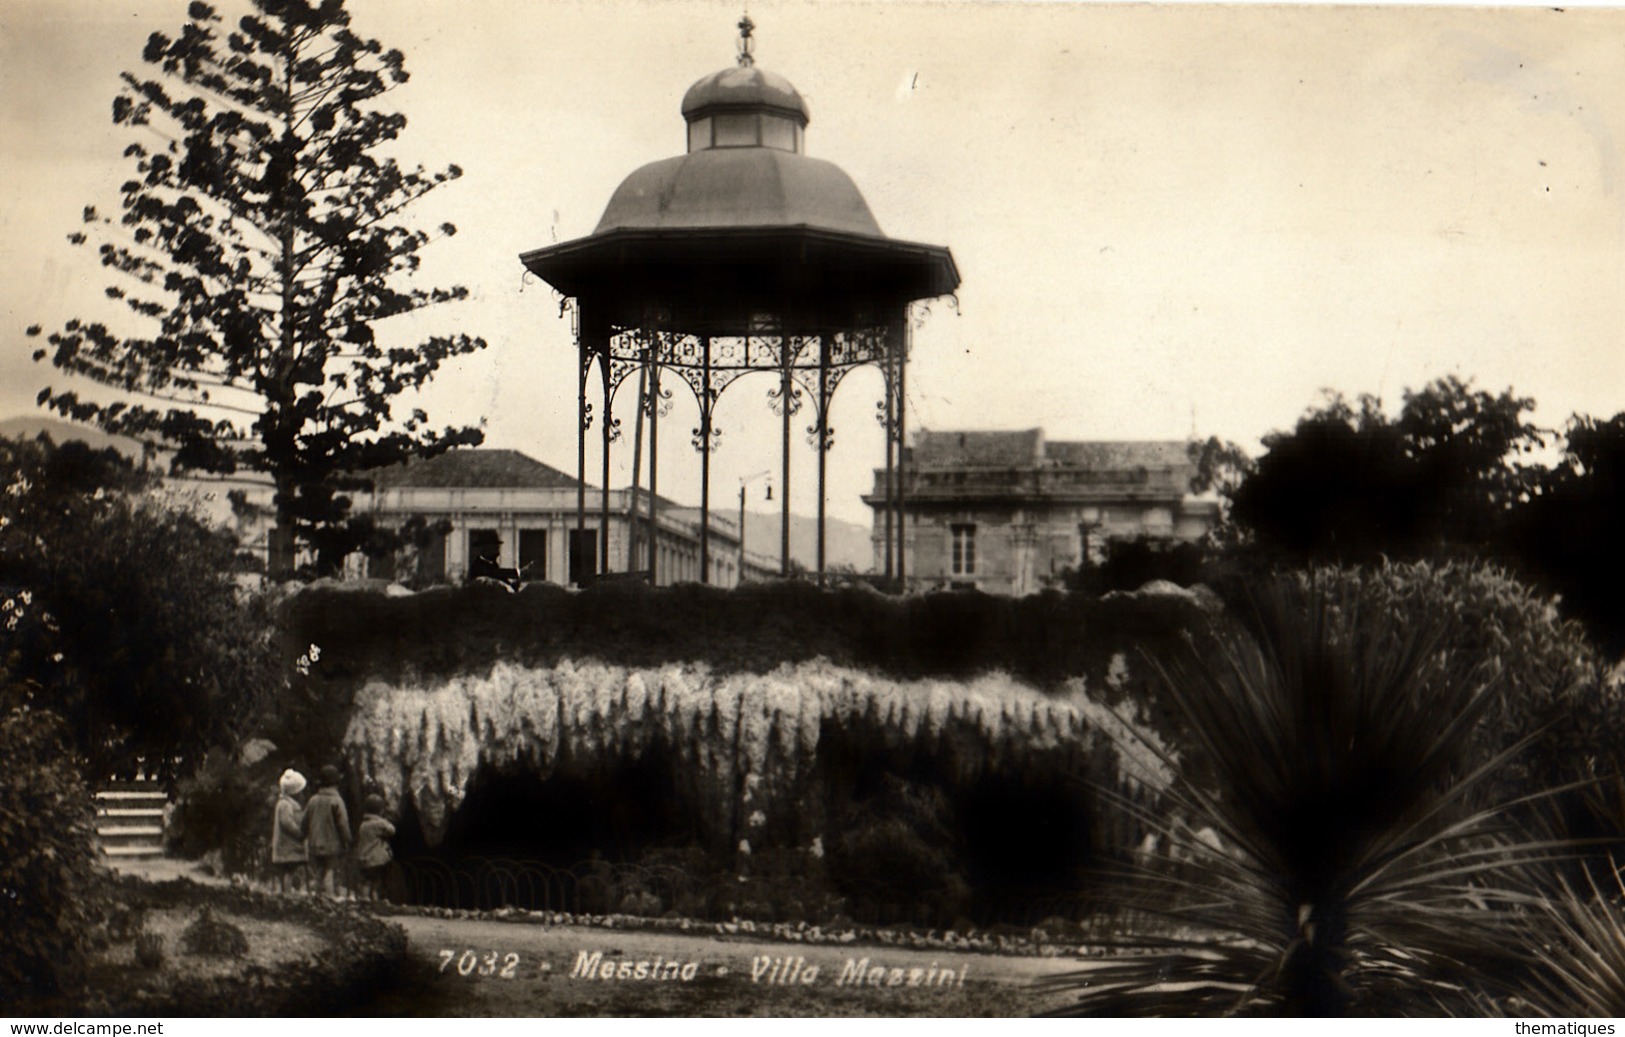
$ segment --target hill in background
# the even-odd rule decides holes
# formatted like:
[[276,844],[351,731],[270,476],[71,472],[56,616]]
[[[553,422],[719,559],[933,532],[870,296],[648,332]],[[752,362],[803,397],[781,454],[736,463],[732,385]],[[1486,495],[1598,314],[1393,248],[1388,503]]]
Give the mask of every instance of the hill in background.
[[[873,552],[870,526],[829,518],[826,522],[826,563],[829,568],[848,567],[860,573],[869,572],[873,567]],[[748,511],[745,536],[747,550],[768,559],[777,560],[780,555],[782,514],[776,511],[768,512]],[[791,514],[790,548],[791,558],[810,570],[816,568],[817,554],[817,518]]]
[[43,431],[57,444],[78,440],[97,450],[111,447],[130,458],[138,460],[143,456],[141,443],[127,437],[110,435],[94,427],[45,416],[21,415],[0,420],[0,437],[33,440]]

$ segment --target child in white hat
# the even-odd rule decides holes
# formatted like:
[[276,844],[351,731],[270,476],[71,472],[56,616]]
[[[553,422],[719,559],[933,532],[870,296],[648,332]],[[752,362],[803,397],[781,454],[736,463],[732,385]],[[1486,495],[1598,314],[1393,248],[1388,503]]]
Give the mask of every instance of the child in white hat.
[[283,772],[278,781],[280,795],[275,810],[271,846],[271,857],[278,887],[282,892],[292,892],[299,884],[300,877],[307,865],[308,857],[303,829],[303,808],[296,797],[305,789],[307,783],[302,774],[290,768]]

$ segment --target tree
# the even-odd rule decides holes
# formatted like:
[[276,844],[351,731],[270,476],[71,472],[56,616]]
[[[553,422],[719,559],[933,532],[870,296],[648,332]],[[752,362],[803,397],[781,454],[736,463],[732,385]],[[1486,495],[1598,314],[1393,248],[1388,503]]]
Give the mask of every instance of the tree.
[[1470,383],[1450,376],[1434,381],[1419,392],[1405,391],[1403,408],[1395,425],[1427,491],[1423,503],[1424,533],[1436,542],[1489,545],[1502,536],[1508,514],[1526,500],[1539,477],[1539,470],[1521,461],[1544,444],[1548,432],[1525,420],[1524,414],[1535,406],[1533,398],[1517,397],[1509,387],[1498,395],[1473,390]]
[[1519,458],[1541,445],[1543,432],[1522,418],[1535,403],[1508,390],[1494,396],[1452,376],[1436,380],[1418,392],[1407,391],[1399,417],[1389,419],[1377,397],[1362,396],[1352,403],[1336,393],[1300,419],[1293,431],[1265,436],[1266,452],[1233,492],[1231,518],[1252,533],[1258,546],[1302,558],[1355,561],[1464,550],[1474,554],[1498,546],[1511,510],[1527,496],[1534,476]]
[[71,319],[36,354],[62,370],[159,403],[92,402],[71,391],[43,390],[39,401],[52,410],[173,449],[173,469],[225,474],[245,468],[270,474],[275,487],[271,571],[278,576],[291,571],[296,540],[343,525],[360,472],[482,441],[477,428],[430,429],[421,409],[398,421],[392,407],[400,393],[421,388],[446,360],[483,349],[485,340],[462,334],[434,336],[412,347],[387,344],[374,331],[382,320],[467,297],[466,287],[410,287],[431,234],[395,223],[403,209],[462,171],[404,169],[382,151],[405,128],[405,116],[379,110],[376,100],[407,78],[401,53],[352,33],[343,0],[252,0],[254,11],[229,30],[212,5],[193,1],[179,36],[151,35],[142,54],[156,78],[127,74],[112,111],[115,124],[145,132],[124,151],[137,173],[122,185],[122,214],[116,221],[87,206],[76,245],[98,240],[101,264],[124,276],[105,293],[127,305],[146,331],[132,334],[98,322]]
[[1520,510],[1513,537],[1517,555],[1542,582],[1561,595],[1564,611],[1582,621],[1603,647],[1615,656],[1625,651],[1625,605],[1620,594],[1625,582],[1625,550],[1620,531],[1625,528],[1625,411],[1606,421],[1577,415],[1568,423],[1563,459],[1541,477],[1529,501]]
[[1190,483],[1190,492],[1199,494],[1213,491],[1226,498],[1231,497],[1238,486],[1254,469],[1254,463],[1245,450],[1233,442],[1211,437],[1205,441],[1192,440],[1187,446],[1187,455],[1196,469]]
[[1264,438],[1266,453],[1258,459],[1254,472],[1242,480],[1233,493],[1230,516],[1260,547],[1298,557],[1363,558],[1380,551],[1385,544],[1414,537],[1419,477],[1407,460],[1399,434],[1386,422],[1375,399],[1363,398],[1358,417],[1346,399],[1334,395],[1320,408],[1304,415],[1290,433],[1272,433]]
[[1187,456],[1195,468],[1189,487],[1191,494],[1216,494],[1220,505],[1218,522],[1204,537],[1204,544],[1215,549],[1232,550],[1245,543],[1246,533],[1233,521],[1230,511],[1237,489],[1255,470],[1255,462],[1242,447],[1232,441],[1211,437],[1205,441],[1193,440],[1187,444]]
[[279,680],[273,628],[263,597],[239,589],[232,575],[236,538],[166,504],[146,476],[113,450],[95,451],[79,442],[56,447],[44,436],[31,442],[0,439],[0,682],[32,707],[63,716],[75,752],[89,778],[99,780],[144,756],[150,769],[163,772],[176,757],[198,758],[206,746],[232,742]]

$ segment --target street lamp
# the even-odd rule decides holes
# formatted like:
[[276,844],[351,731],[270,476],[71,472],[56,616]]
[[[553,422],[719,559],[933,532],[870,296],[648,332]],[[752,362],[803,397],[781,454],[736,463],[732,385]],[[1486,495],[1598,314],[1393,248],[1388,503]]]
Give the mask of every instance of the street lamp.
[[747,476],[740,477],[739,482],[739,564],[736,585],[743,585],[744,579],[746,557],[745,538],[746,514],[746,484],[764,477],[768,480],[764,500],[772,501],[771,470],[764,470]]

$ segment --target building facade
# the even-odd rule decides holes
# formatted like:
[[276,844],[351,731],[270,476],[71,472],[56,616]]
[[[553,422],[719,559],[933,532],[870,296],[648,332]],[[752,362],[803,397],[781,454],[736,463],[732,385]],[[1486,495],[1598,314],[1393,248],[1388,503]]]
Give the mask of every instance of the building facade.
[[[609,491],[607,533],[602,522],[605,501],[600,488],[580,485],[574,477],[512,449],[463,449],[378,472],[373,493],[358,495],[355,511],[372,513],[380,526],[400,530],[410,523],[418,527],[417,543],[392,558],[357,560],[369,576],[424,584],[464,581],[481,557],[494,558],[500,568],[517,570],[524,581],[578,586],[599,577],[600,537],[606,535],[613,571],[647,570],[650,497],[646,490],[629,488]],[[658,583],[701,582],[699,511],[662,499],[655,510]],[[737,522],[715,513],[710,518],[709,583],[731,587],[745,581],[777,577],[777,561],[741,554]],[[583,491],[586,501],[584,528],[578,529],[578,504]]]
[[[1218,522],[1218,502],[1193,496],[1189,489],[1195,469],[1183,441],[1047,442],[1042,430],[917,432],[895,472],[902,488],[906,579],[910,590],[960,588],[1020,596],[1055,585],[1067,570],[1103,560],[1110,541],[1145,537],[1171,542],[1198,540]],[[863,498],[875,511],[875,569],[884,570],[886,471],[877,468],[873,491]]]

